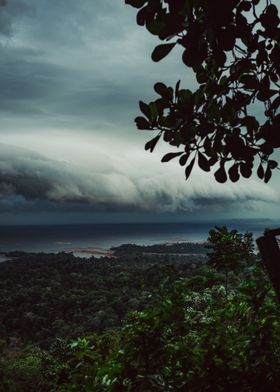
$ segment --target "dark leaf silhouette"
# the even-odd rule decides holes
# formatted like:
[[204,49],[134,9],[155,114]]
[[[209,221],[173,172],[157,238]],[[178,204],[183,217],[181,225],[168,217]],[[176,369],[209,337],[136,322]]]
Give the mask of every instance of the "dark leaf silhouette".
[[138,128],[138,129],[142,130],[146,130],[151,128],[150,123],[143,117],[136,117],[135,120],[136,124]]
[[[267,182],[276,166],[277,162],[269,158],[280,146],[280,87],[280,20],[277,7],[272,1],[247,0],[209,1],[202,0],[188,1],[131,0],[127,2],[139,9],[138,15],[138,24],[145,25],[148,30],[163,42],[154,49],[152,56],[153,61],[159,61],[169,54],[176,45],[181,48],[181,57],[184,65],[191,69],[198,84],[193,90],[181,87],[183,83],[177,82],[174,88],[161,82],[155,83],[154,90],[161,97],[146,106],[141,105],[141,110],[150,121],[149,126],[141,120],[136,121],[140,128],[163,133],[165,142],[177,147],[182,146],[186,153],[179,158],[179,165],[185,166],[190,155],[194,154],[198,155],[198,166],[205,171],[210,171],[211,166],[219,163],[220,167],[214,174],[216,180],[223,183],[227,180],[227,173],[232,182],[238,181],[240,177],[250,178],[256,163],[258,177]],[[258,105],[258,120],[253,114],[252,105]],[[229,169],[225,171],[224,162],[229,163]],[[187,169],[187,179],[192,170]]]
[[214,173],[215,177],[216,180],[220,183],[225,183],[227,180],[227,176],[224,165],[222,164],[218,170]]
[[160,135],[157,135],[156,137],[152,139],[148,142],[147,142],[145,146],[145,150],[150,150],[150,152],[154,152],[153,151],[156,145],[160,138]]
[[151,112],[150,109],[149,105],[148,105],[141,101],[139,101],[139,106],[142,113],[149,119],[150,119]]
[[268,183],[272,175],[272,172],[270,168],[268,166],[265,172],[264,179],[265,183]]
[[150,114],[151,112],[150,117],[151,121],[155,121],[157,119],[158,113],[158,108],[156,102],[152,102],[149,104]]
[[195,156],[191,161],[189,165],[187,166],[185,170],[185,174],[186,180],[188,179],[190,175],[194,165],[195,161]]
[[166,44],[158,45],[154,50],[152,53],[152,57],[153,61],[157,62],[167,56],[174,47],[177,44],[175,43],[169,43],[171,44]]
[[145,7],[141,9],[137,14],[137,21],[138,25],[140,25],[144,26],[146,21],[147,15],[147,7]]
[[130,5],[136,8],[141,8],[146,2],[146,0],[125,0],[125,3]]
[[228,171],[229,177],[232,182],[237,182],[239,180],[240,176],[238,170],[238,164],[234,164]]
[[210,166],[208,161],[206,157],[200,152],[198,152],[198,163],[200,168],[205,171],[210,171]]
[[171,98],[172,100],[172,96],[170,96],[170,92],[166,85],[163,83],[159,83],[161,82],[154,84],[154,90],[160,95],[164,98],[170,99]]
[[275,169],[278,165],[278,163],[274,160],[268,160],[268,165],[270,169]]
[[189,154],[185,154],[181,156],[179,160],[179,162],[181,166],[185,166],[189,157]]
[[240,172],[243,177],[248,178],[252,175],[252,168],[251,164],[247,162],[245,163],[242,162],[240,165]]
[[258,168],[257,173],[257,174],[260,179],[263,179],[264,177],[264,169],[262,164],[261,162]]
[[183,154],[183,152],[178,152],[176,153],[169,153],[163,156],[162,160],[160,161],[164,162],[167,162],[174,158],[179,156]]

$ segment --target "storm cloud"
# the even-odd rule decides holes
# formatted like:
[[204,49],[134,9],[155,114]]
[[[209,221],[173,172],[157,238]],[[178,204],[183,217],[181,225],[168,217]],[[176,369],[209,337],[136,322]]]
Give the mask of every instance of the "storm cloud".
[[135,213],[161,214],[167,212],[210,215],[217,216],[225,211],[231,211],[233,216],[239,211],[253,211],[253,215],[257,216],[264,211],[274,217],[277,212],[279,181],[273,179],[271,185],[265,185],[253,178],[234,184],[217,184],[212,177],[196,168],[190,181],[185,182],[183,170],[176,163],[160,164],[161,155],[166,152],[162,146],[152,154],[143,152],[143,145],[150,138],[150,134],[136,131],[133,119],[138,113],[138,99],[146,101],[155,97],[152,87],[154,83],[161,80],[173,86],[179,78],[183,87],[192,88],[195,84],[192,74],[181,63],[181,52],[176,49],[162,62],[155,64],[149,59],[153,48],[158,42],[155,38],[136,25],[134,8],[125,5],[123,0],[116,1],[108,0],[7,0],[6,5],[0,8],[0,112],[1,118],[0,145],[0,218],[8,212],[19,217],[21,213],[49,211],[56,213],[85,211]]
[[13,200],[11,208],[20,210],[24,209],[32,211],[37,208],[41,210],[48,210],[52,208],[59,208],[66,210],[112,211],[155,212],[171,212],[190,211],[209,208],[219,211],[243,203],[249,206],[254,202],[279,202],[277,195],[270,187],[262,187],[258,182],[252,181],[249,186],[245,183],[229,185],[226,190],[222,184],[214,184],[207,180],[207,175],[197,183],[195,179],[186,186],[174,175],[178,168],[172,165],[160,174],[156,169],[152,172],[139,161],[135,161],[135,166],[130,174],[123,165],[121,159],[116,156],[107,159],[107,168],[100,160],[96,159],[96,165],[87,168],[62,161],[52,160],[47,158],[40,154],[26,150],[5,145],[0,145],[0,207],[4,213],[9,206],[8,200]]

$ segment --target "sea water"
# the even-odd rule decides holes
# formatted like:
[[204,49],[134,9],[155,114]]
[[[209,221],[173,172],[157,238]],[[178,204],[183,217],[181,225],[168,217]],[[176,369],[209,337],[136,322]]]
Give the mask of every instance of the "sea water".
[[[16,250],[30,252],[59,252],[64,251],[69,252],[86,257],[94,254],[96,249],[96,255],[100,254],[114,246],[130,243],[145,245],[160,243],[188,241],[195,242],[199,242],[207,240],[209,230],[216,225],[227,225],[229,229],[236,229],[242,232],[248,231],[253,232],[255,238],[261,235],[266,227],[279,227],[280,223],[263,220],[239,221],[232,220],[227,222],[204,222],[168,223],[152,223],[101,224],[69,225],[15,226],[0,226],[0,252],[12,251]],[[86,249],[91,247],[91,251],[87,254]]]

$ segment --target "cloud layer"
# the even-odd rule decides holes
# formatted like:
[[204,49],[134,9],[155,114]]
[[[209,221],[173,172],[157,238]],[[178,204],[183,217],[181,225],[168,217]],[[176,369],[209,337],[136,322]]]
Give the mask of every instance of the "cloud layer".
[[[179,212],[199,211],[204,209],[220,211],[242,204],[247,208],[251,208],[252,203],[259,202],[273,203],[278,201],[278,196],[271,188],[263,186],[256,181],[251,181],[249,185],[245,183],[224,185],[213,183],[207,175],[197,170],[192,181],[184,184],[176,174],[178,169],[176,165],[170,165],[163,171],[159,171],[156,166],[152,168],[147,160],[144,164],[142,158],[132,153],[135,158],[113,156],[105,158],[100,155],[96,157],[95,164],[88,167],[81,165],[74,165],[66,162],[48,159],[42,155],[26,150],[5,145],[0,145],[0,207],[3,213],[8,210],[43,211],[55,209],[78,211],[88,211]],[[132,161],[134,166],[127,170],[125,165]],[[108,163],[104,168],[104,161]]]
[[144,142],[151,136],[135,130],[133,119],[138,113],[138,99],[149,100],[155,98],[151,85],[160,80],[174,85],[180,77],[183,86],[190,89],[195,83],[191,73],[182,66],[180,58],[181,53],[175,49],[165,60],[157,64],[151,63],[150,54],[157,41],[135,23],[135,9],[125,5],[124,1],[100,0],[39,0],[7,0],[7,5],[0,8],[0,112],[2,126],[0,132],[0,144],[0,215],[9,212],[16,214],[45,211],[60,212],[98,211],[103,212],[179,212],[217,216],[225,211],[232,211],[232,217],[238,211],[254,210],[257,216],[269,205],[277,212],[278,195],[276,190],[278,185],[266,186],[254,179],[233,184],[222,185],[214,182],[213,177],[196,169],[190,181],[185,182],[183,171],[175,164],[160,165],[161,152],[157,151],[151,155],[143,152]]

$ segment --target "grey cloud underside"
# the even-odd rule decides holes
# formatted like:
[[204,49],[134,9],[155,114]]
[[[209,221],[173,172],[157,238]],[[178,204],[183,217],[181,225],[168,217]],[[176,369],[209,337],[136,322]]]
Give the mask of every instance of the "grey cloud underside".
[[100,125],[106,121],[107,126],[115,127],[114,134],[133,140],[135,131],[133,120],[138,113],[138,99],[146,101],[154,99],[156,95],[152,89],[154,83],[161,80],[173,86],[178,79],[182,78],[182,86],[192,88],[195,84],[192,74],[180,62],[181,53],[179,49],[165,60],[156,64],[149,59],[153,46],[159,42],[135,24],[135,10],[125,5],[123,0],[115,2],[108,0],[85,0],[78,2],[74,0],[39,0],[8,0],[6,7],[0,7],[0,31],[2,38],[0,64],[0,112],[2,120],[11,122],[18,118],[24,124],[28,124],[29,132],[38,133],[38,118],[42,124],[61,129],[65,128],[75,129],[79,132],[91,130],[102,132]]
[[[185,182],[182,168],[177,165],[170,163],[163,167],[160,163],[161,154],[156,150],[151,156],[143,152],[143,143],[153,135],[136,131],[133,120],[138,113],[138,99],[147,101],[155,98],[152,87],[155,82],[162,81],[174,85],[178,79],[182,79],[182,87],[191,88],[195,85],[192,74],[180,63],[181,52],[175,48],[172,54],[157,65],[150,60],[150,53],[158,41],[135,24],[135,9],[125,5],[123,0],[8,0],[6,7],[0,7],[0,112],[1,118],[0,141],[26,147],[30,150],[0,144],[0,213],[37,212],[45,211],[70,212],[150,212],[215,211],[232,210],[232,216],[238,208],[245,211],[251,208],[258,210],[279,201],[277,193],[270,187],[253,180],[224,185],[216,184],[211,177],[195,168],[191,181]],[[98,156],[98,148],[103,151]]]
[[0,0],[0,34],[7,36],[11,36],[13,32],[13,26],[15,18],[21,16],[21,15],[25,16],[29,15],[33,13],[34,7],[33,9],[34,0],[28,0],[30,1],[24,0]]
[[[177,61],[171,59],[163,64],[153,64],[149,57],[154,43],[142,29],[135,27],[135,10],[125,5],[123,1],[113,2],[109,0],[84,0],[80,2],[72,0],[49,1],[21,0],[9,0],[6,7],[0,7],[0,33],[9,36],[2,38],[0,65],[0,111],[3,118],[17,117],[30,124],[30,132],[38,132],[36,125],[32,126],[30,122],[39,116],[42,122],[48,123],[52,120],[59,125],[63,122],[80,131],[91,128],[105,121],[115,127],[120,135],[127,131],[127,127],[134,128],[133,119],[138,113],[138,99],[149,100],[155,96],[152,90],[152,84],[163,78],[173,84],[177,81],[178,75],[173,69]],[[189,86],[193,83],[192,79],[185,75]],[[126,17],[124,24],[119,22]],[[1,18],[7,22],[1,24]]]
[[[138,113],[137,104],[139,99],[146,100],[153,99],[155,95],[152,90],[152,84],[160,80],[173,84],[182,77],[182,85],[191,89],[195,84],[192,73],[183,66],[180,59],[182,51],[175,49],[175,53],[160,63],[154,64],[150,59],[150,54],[154,46],[158,41],[135,23],[136,10],[124,4],[124,0],[115,1],[109,0],[6,0],[6,7],[0,7],[0,36],[2,33],[0,64],[0,110],[2,117],[22,118],[23,122],[39,116],[42,123],[53,119],[59,126],[63,120],[70,126],[82,130],[106,120],[117,128],[120,135],[130,126],[133,130],[133,117]],[[30,127],[30,132],[38,132],[37,126]]]
[[[23,149],[2,145],[0,149],[0,208],[2,212],[11,210],[42,211],[59,209],[61,211],[132,211],[136,212],[145,211],[157,212],[180,211],[189,211],[210,208],[216,209],[231,208],[240,203],[250,203],[256,200],[270,202],[275,202],[277,198],[273,191],[269,189],[265,192],[258,190],[258,184],[241,188],[229,187],[226,194],[222,186],[205,187],[205,182],[200,186],[193,184],[183,186],[175,180],[170,170],[165,170],[165,175],[160,178],[152,175],[142,174],[130,176],[123,170],[113,169],[113,165],[104,170],[101,166],[86,169],[78,165],[48,159],[41,155]],[[119,158],[114,157],[115,164]]]

